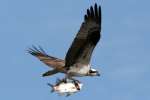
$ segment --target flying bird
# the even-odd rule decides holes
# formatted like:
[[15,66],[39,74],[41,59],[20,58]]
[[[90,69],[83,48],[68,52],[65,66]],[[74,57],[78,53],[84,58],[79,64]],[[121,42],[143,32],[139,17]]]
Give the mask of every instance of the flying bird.
[[94,49],[100,39],[101,35],[101,7],[96,4],[93,6],[91,6],[88,10],[87,8],[87,12],[84,16],[84,20],[82,23],[80,28],[67,53],[64,60],[49,55],[40,47],[38,48],[34,46],[31,48],[29,48],[28,52],[32,55],[36,57],[45,64],[53,69],[43,74],[43,76],[48,76],[53,75],[60,72],[60,73],[64,73],[66,76],[66,78],[72,79],[72,77],[85,76],[98,76],[100,75],[99,71],[96,70],[91,67],[90,64],[91,57]]

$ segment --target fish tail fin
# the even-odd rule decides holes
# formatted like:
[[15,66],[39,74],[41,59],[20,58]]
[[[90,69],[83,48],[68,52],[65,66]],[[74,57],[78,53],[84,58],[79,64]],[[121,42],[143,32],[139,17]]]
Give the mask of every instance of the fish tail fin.
[[54,89],[54,85],[50,83],[48,83],[46,84],[52,88],[51,92],[52,94],[55,90]]
[[57,78],[56,80],[56,84],[61,82],[61,79]]
[[67,97],[71,96],[73,93],[67,93],[66,96]]

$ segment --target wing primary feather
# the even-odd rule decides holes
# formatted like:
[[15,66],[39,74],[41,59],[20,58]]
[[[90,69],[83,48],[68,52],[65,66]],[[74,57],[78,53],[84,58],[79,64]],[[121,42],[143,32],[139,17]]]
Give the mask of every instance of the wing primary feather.
[[88,8],[87,11],[88,19],[90,16],[90,12]]
[[30,47],[28,51],[27,49],[28,53],[29,53],[33,55],[34,56],[42,55],[46,56],[50,56],[48,55],[47,54],[44,50],[43,50],[41,46],[39,46],[39,50],[37,47],[33,46],[32,47],[31,49]]
[[84,21],[86,21],[88,18],[86,14],[84,17]]
[[101,7],[99,5],[99,17],[98,20],[99,18],[99,23],[101,23]]
[[36,53],[36,51],[34,49],[30,48],[26,51],[28,51],[28,53],[32,54],[30,55],[35,55]]
[[94,16],[94,11],[92,5],[90,8],[91,14],[92,19]]
[[97,20],[98,17],[98,13],[97,6],[96,2],[94,7],[95,11],[95,16]]
[[47,55],[47,54],[40,45],[39,47],[40,51],[42,51],[43,54]]
[[40,52],[39,48],[38,50],[37,47],[36,48],[33,44],[32,47],[35,51]]

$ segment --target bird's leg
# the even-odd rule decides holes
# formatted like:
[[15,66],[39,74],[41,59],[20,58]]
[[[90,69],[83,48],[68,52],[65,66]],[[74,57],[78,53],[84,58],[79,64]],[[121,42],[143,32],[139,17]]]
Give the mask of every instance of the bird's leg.
[[72,77],[67,75],[65,78],[66,82],[68,80],[75,81],[77,80]]
[[72,77],[70,77],[70,81],[71,80],[75,83],[80,83],[80,81]]
[[70,81],[73,82],[77,90],[81,90],[80,89],[79,83],[82,83],[80,81],[68,75],[66,75],[64,79],[67,84],[68,80],[72,80]]
[[66,74],[64,79],[63,79],[66,83],[69,78],[69,75]]
[[69,79],[70,80],[75,83],[82,83],[80,81],[76,79],[71,76],[66,74],[65,78],[64,79],[67,83]]

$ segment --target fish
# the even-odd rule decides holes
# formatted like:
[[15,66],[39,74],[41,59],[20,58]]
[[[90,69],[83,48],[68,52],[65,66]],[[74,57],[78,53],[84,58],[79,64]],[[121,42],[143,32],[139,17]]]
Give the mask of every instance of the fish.
[[54,85],[50,83],[47,84],[52,88],[51,92],[55,92],[61,95],[64,95],[69,96],[80,91],[81,90],[83,85],[80,81],[76,81],[67,79],[68,80],[64,79],[60,80],[61,79],[57,79],[56,83],[54,84],[56,85]]

